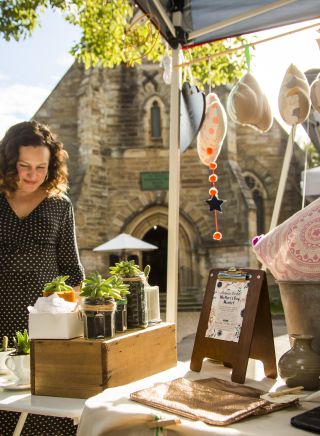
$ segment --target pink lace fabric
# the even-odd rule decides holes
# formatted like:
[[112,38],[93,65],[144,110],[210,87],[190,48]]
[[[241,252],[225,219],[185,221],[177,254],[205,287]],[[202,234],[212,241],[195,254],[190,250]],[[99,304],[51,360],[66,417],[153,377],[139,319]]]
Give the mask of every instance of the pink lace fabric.
[[255,238],[253,242],[253,249],[259,261],[268,268],[276,280],[293,281],[320,281],[320,197],[302,210],[298,212],[264,236],[257,240]]

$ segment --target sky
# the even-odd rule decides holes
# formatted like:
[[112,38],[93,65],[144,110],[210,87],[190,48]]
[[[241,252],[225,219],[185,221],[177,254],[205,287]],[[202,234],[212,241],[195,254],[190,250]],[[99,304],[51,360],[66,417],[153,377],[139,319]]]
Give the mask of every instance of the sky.
[[[43,14],[41,21],[42,28],[37,28],[32,37],[20,42],[6,42],[0,38],[0,139],[11,125],[31,118],[65,73],[72,64],[73,59],[68,52],[72,45],[80,38],[80,30],[66,22],[60,14],[50,11]],[[255,76],[264,92],[268,97],[275,117],[281,121],[277,106],[277,99],[280,86],[287,68],[292,62],[302,71],[312,68],[320,68],[320,51],[316,41],[320,35],[314,28],[256,46],[250,70]],[[257,35],[259,40],[292,29],[293,25],[276,30],[261,32]],[[307,141],[302,128],[298,135]],[[310,23],[302,23],[299,27],[305,26]],[[289,126],[282,124],[288,130]]]

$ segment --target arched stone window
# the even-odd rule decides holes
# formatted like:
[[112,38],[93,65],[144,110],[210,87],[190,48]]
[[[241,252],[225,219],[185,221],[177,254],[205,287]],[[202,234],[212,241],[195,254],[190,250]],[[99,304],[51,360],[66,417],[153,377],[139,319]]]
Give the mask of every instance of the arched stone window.
[[154,101],[151,108],[151,114],[150,118],[151,122],[151,137],[154,138],[161,138],[161,114],[159,105],[157,101]]
[[246,183],[251,192],[254,202],[256,206],[256,216],[257,234],[263,234],[265,231],[265,210],[264,201],[267,197],[266,191],[262,183],[257,176],[251,173],[247,172],[243,174],[246,182]]
[[165,108],[164,103],[158,95],[153,95],[153,96],[148,98],[148,99],[144,104],[144,126],[145,138],[146,144],[150,144],[154,145],[165,144],[168,140],[168,134],[169,130],[167,124],[167,120]]

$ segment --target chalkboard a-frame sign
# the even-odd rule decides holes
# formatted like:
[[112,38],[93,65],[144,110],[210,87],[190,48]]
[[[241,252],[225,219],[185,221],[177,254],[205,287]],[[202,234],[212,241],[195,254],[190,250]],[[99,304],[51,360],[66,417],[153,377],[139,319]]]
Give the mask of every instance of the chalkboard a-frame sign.
[[[214,269],[210,271],[192,354],[190,369],[197,372],[201,370],[203,359],[207,357],[221,362],[232,369],[231,381],[244,384],[249,357],[263,362],[265,375],[271,378],[277,378],[277,371],[268,290],[265,271],[250,269],[240,270],[233,268],[224,272],[219,269]],[[241,312],[241,318],[242,324],[238,332],[238,340],[226,340],[219,338],[215,333],[208,337],[209,327],[212,322],[212,309],[219,287],[227,285],[235,288],[243,286],[245,280],[247,285],[246,295],[242,302],[244,307]],[[224,318],[228,317],[228,310],[231,318],[234,316],[227,305],[228,301],[225,297],[216,313],[220,320],[218,335],[223,330]],[[230,326],[226,326],[226,333],[229,334]],[[221,316],[221,306],[226,314]],[[241,280],[238,276],[246,278]],[[225,292],[230,297],[231,293]],[[239,295],[243,292],[239,289]]]

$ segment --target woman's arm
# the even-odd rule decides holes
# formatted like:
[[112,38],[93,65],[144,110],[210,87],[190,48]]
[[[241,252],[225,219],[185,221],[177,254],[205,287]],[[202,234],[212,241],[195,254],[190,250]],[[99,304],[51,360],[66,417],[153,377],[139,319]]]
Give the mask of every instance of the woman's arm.
[[59,271],[60,275],[69,275],[68,284],[75,287],[79,286],[84,277],[84,270],[80,260],[76,238],[74,217],[73,208],[71,202],[69,201],[61,221],[60,226],[57,248]]

